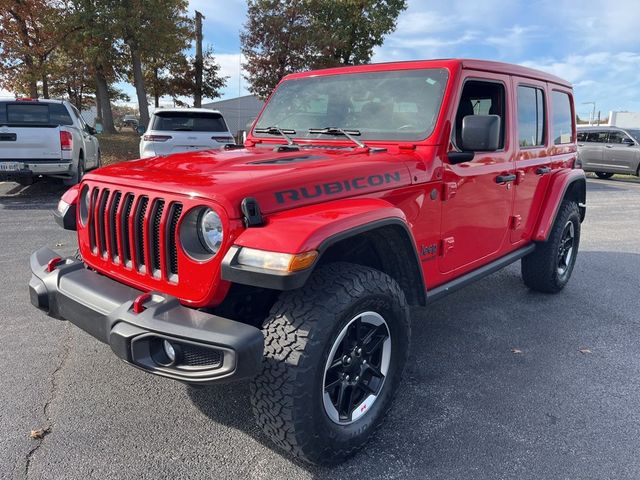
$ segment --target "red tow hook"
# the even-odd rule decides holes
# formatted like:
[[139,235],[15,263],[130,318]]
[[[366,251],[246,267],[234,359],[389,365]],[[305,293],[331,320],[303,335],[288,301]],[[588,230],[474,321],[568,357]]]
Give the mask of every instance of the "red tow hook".
[[146,308],[143,304],[152,298],[152,295],[149,293],[144,293],[140,295],[133,301],[133,311],[135,314],[139,314],[143,312]]
[[46,272],[50,273],[57,268],[56,267],[64,260],[60,257],[55,257],[48,261],[46,268]]

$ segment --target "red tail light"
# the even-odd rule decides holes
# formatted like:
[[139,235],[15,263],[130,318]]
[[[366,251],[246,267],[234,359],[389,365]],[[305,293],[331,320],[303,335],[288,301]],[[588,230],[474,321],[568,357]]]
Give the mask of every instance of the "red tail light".
[[60,138],[61,150],[72,150],[73,144],[72,134],[70,132],[66,131],[60,131]]
[[152,141],[163,142],[168,140],[172,138],[171,136],[163,135],[144,135],[143,137],[144,141]]

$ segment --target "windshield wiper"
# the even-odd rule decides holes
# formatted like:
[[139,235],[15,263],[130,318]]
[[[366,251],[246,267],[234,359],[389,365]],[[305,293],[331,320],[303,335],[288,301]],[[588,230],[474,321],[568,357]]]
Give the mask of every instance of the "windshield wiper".
[[365,144],[354,137],[362,134],[359,130],[346,130],[341,128],[335,127],[326,127],[324,128],[313,128],[309,129],[309,133],[314,134],[339,135],[345,136],[359,147],[362,148],[368,148]]
[[279,135],[286,139],[288,146],[299,147],[292,139],[289,135],[295,135],[296,131],[292,129],[282,129],[276,126],[270,126],[265,128],[254,128],[254,132],[257,133],[267,134],[274,135]]

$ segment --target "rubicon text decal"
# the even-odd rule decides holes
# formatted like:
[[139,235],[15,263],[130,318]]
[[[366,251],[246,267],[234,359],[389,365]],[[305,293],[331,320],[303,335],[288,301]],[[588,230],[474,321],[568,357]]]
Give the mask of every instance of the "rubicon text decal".
[[357,177],[350,179],[319,184],[308,187],[304,187],[279,191],[275,193],[276,201],[281,204],[290,201],[298,201],[304,199],[309,199],[322,196],[333,195],[357,190],[374,188],[383,185],[401,182],[401,177],[400,172],[395,172],[391,173],[376,174],[365,177]]

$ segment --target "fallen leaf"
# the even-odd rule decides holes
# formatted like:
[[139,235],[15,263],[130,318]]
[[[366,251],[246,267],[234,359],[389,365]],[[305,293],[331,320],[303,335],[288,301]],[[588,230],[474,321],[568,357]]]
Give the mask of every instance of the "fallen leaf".
[[583,354],[591,354],[592,352],[591,350],[585,347],[580,347],[578,351]]
[[515,348],[511,348],[511,352],[514,354],[523,354],[523,351],[519,349]]
[[36,430],[31,430],[30,434],[30,438],[33,439],[40,439],[50,432],[50,427],[44,427],[46,428],[34,429]]

